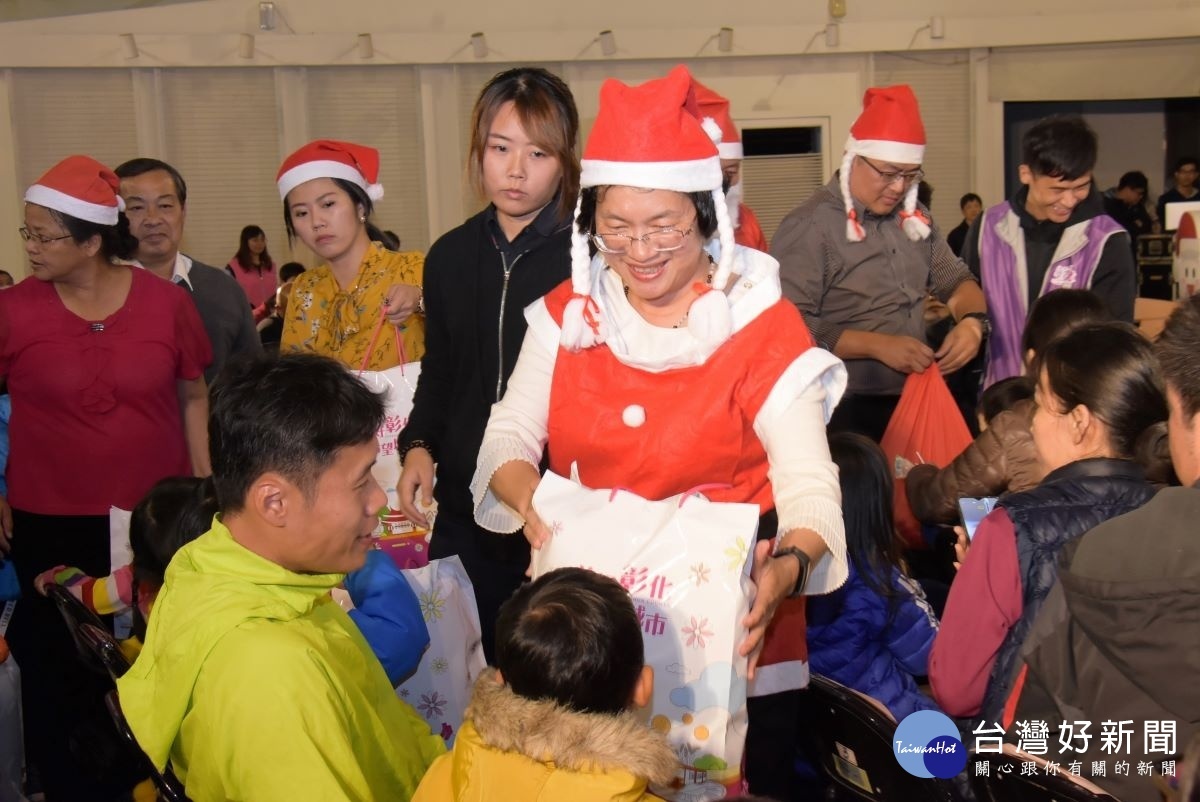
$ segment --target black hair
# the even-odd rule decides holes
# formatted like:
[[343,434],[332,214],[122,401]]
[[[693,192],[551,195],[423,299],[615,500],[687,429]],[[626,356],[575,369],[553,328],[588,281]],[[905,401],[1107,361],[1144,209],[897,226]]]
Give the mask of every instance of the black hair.
[[887,601],[890,621],[897,610],[903,594],[893,581],[893,570],[904,572],[901,545],[896,535],[893,513],[894,483],[887,459],[880,447],[867,437],[852,432],[838,432],[829,435],[829,446],[832,459],[838,468],[843,506],[847,553],[856,570],[868,588]]
[[339,363],[330,358],[309,354],[287,354],[277,358],[244,356],[228,361],[213,385],[210,398],[209,443],[214,482],[221,513],[240,512],[253,481],[270,470],[295,483],[309,499],[318,480],[339,449],[373,441],[385,415],[382,396],[371,391]]
[[150,172],[159,170],[167,172],[171,178],[181,207],[185,207],[187,198],[187,187],[182,175],[171,165],[158,159],[143,157],[139,157],[125,162],[115,168],[114,173],[120,178],[132,178]]
[[[707,242],[717,231],[718,226],[716,209],[713,195],[710,191],[684,192],[694,206],[696,213],[695,230],[700,234],[702,242]],[[578,229],[585,236],[591,235],[595,229],[596,207],[610,187],[606,185],[583,188],[580,194],[580,209],[578,219]]]
[[1125,188],[1130,188],[1144,192],[1148,191],[1148,180],[1146,175],[1139,171],[1129,171],[1121,176],[1118,183],[1118,189]]
[[[1092,291],[1080,289],[1063,289],[1050,292],[1037,299],[1031,309],[1021,338],[1022,360],[1031,349],[1038,357],[1050,342],[1085,324],[1109,322],[1114,319],[1103,300]],[[1036,378],[1037,373],[1029,374]]]
[[48,207],[49,213],[67,232],[75,243],[81,245],[94,237],[100,237],[100,246],[99,255],[107,261],[111,262],[117,259],[131,259],[136,254],[138,242],[131,232],[128,220],[124,212],[118,212],[118,221],[116,225],[108,225],[78,218]]
[[1200,170],[1200,161],[1194,156],[1185,156],[1176,160],[1173,172],[1177,172],[1189,165],[1199,170]]
[[306,272],[304,265],[298,262],[289,262],[282,265],[279,269],[279,280],[281,284],[286,282]]
[[383,230],[381,233],[381,241],[386,248],[393,251],[398,251],[400,247],[401,241],[400,237],[392,230]]
[[1095,165],[1098,147],[1097,138],[1090,126],[1079,115],[1055,115],[1043,119],[1026,132],[1022,140],[1022,161],[1034,174],[1069,181],[1075,180],[1091,172]]
[[917,198],[918,202],[927,208],[931,207],[934,188],[929,182],[923,180],[918,183],[918,189]]
[[960,197],[960,210],[964,210],[967,204],[973,201],[979,203],[982,207],[982,199],[977,193],[969,192]]
[[[1045,371],[1047,387],[1062,404],[1061,413],[1083,405],[1108,427],[1111,448],[1119,458],[1145,460],[1153,455],[1139,454],[1139,446],[1147,429],[1167,420],[1168,412],[1162,382],[1150,343],[1132,326],[1126,323],[1110,322],[1079,327],[1049,344],[1040,359],[1041,370]],[[1142,462],[1148,469],[1156,466]]]
[[614,580],[583,568],[564,568],[547,573],[535,581],[521,586],[500,609],[496,627],[496,665],[508,686],[519,696],[537,700],[551,700],[573,711],[616,714],[628,708],[644,665],[644,649],[640,622],[628,592]]
[[1004,411],[1011,410],[1019,401],[1033,399],[1035,386],[1033,381],[1029,378],[1024,376],[1014,376],[994,383],[982,391],[979,398],[977,409],[979,414],[984,420],[989,422],[997,415]]
[[[362,216],[366,218],[365,224],[368,236],[371,241],[384,242],[384,234],[370,219],[374,209],[373,201],[368,195],[365,189],[353,182],[342,178],[330,178],[338,187],[348,194],[353,204],[363,207]],[[283,210],[285,226],[290,243],[294,242],[296,236],[294,226],[291,218],[289,201],[285,198],[283,202]]]
[[580,164],[578,153],[578,114],[573,95],[565,80],[543,68],[523,66],[503,71],[493,76],[483,88],[473,107],[470,126],[471,136],[467,162],[467,179],[473,190],[482,198],[486,197],[483,179],[483,160],[491,125],[503,104],[511,102],[525,132],[531,141],[558,160],[562,173],[556,197],[558,219],[566,219],[570,214],[579,190]]
[[176,552],[184,545],[198,537],[210,528],[217,509],[217,501],[212,478],[172,477],[158,481],[135,507],[131,514],[129,535],[133,558],[133,576],[139,587],[159,588],[163,583],[167,566]]
[[1178,394],[1185,417],[1189,420],[1200,412],[1200,348],[1200,295],[1194,295],[1178,305],[1168,319],[1154,346],[1155,351],[1165,383]]
[[[257,237],[266,237],[263,229],[256,225],[247,225],[242,229],[239,239],[239,247],[235,255],[236,261],[247,271],[253,269],[253,256],[249,247],[249,241]],[[260,257],[259,270],[268,270],[272,268],[274,263],[268,251],[265,247]]]

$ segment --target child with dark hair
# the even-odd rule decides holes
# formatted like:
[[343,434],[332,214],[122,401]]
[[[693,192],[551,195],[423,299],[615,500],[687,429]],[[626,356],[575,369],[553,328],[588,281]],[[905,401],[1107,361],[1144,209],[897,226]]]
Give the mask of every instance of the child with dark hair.
[[582,568],[563,568],[520,587],[501,608],[497,624],[496,662],[477,682],[452,754],[436,759],[418,789],[413,802],[469,797],[478,800],[570,800],[574,802],[656,800],[646,789],[649,782],[666,783],[674,776],[677,758],[665,740],[630,710],[648,704],[653,691],[653,670],[645,664],[641,629],[628,592],[613,580]]
[[217,510],[216,496],[211,480],[192,477],[171,477],[158,482],[131,512],[129,538],[134,560],[103,578],[92,578],[78,567],[59,565],[35,577],[35,588],[45,596],[47,585],[56,584],[64,586],[89,609],[99,615],[117,614],[134,607],[142,618],[136,634],[144,635],[144,622],[163,582],[167,566],[176,551],[208,529]]
[[[1005,397],[1012,400],[1011,407],[999,409],[987,419],[987,426],[966,450],[947,466],[915,465],[906,477],[906,494],[914,516],[925,523],[955,524],[959,517],[957,504],[960,497],[988,497],[1027,490],[1037,485],[1045,475],[1030,429],[1034,408],[1032,398],[1020,399],[1010,390],[993,390],[998,382],[983,393],[998,402]],[[1112,316],[1102,300],[1092,291],[1067,289],[1047,293],[1034,303],[1021,338],[1020,348],[1027,377],[1037,375],[1036,360],[1051,342],[1083,325],[1112,321]]]
[[810,597],[806,606],[810,669],[881,701],[898,720],[917,710],[938,709],[934,702],[918,690],[914,676],[924,676],[939,623],[918,584],[907,576],[893,522],[893,480],[881,448],[863,435],[836,432],[829,437],[831,456],[838,466],[850,567],[849,577],[843,586],[830,594]]
[[1034,394],[1034,383],[1026,376],[1015,376],[990,385],[980,396],[977,412],[980,431],[986,430],[994,418],[1002,412],[1015,408],[1020,402],[1031,400]]

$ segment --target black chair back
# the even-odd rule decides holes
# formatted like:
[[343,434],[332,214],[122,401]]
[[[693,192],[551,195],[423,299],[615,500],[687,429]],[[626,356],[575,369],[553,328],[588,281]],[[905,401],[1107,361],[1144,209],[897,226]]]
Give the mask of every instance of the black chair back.
[[84,634],[84,626],[89,627],[102,633],[109,633],[101,619],[76,598],[64,586],[52,584],[46,586],[46,595],[56,606],[72,639],[81,662],[95,673],[112,677],[112,675],[106,663],[94,648],[97,636],[93,632],[90,636]]
[[[1066,772],[1050,774],[1045,773],[1046,763],[1044,759],[1018,750],[1010,744],[1005,744],[1003,753],[972,753],[968,768],[972,787],[979,802],[1116,802],[1115,798],[1088,781]],[[989,764],[984,775],[974,768],[979,762]],[[1030,763],[1035,764],[1035,773],[1023,773],[1023,767]]]
[[921,800],[925,802],[950,802],[956,798],[949,781],[916,777],[906,772],[895,758],[893,743],[897,722],[880,703],[823,676],[814,674],[810,679],[809,687],[802,695],[801,730],[806,741],[804,748],[811,760],[821,766],[835,787],[834,798],[860,800]]
[[144,768],[146,775],[150,777],[159,793],[159,798],[168,802],[188,802],[184,787],[168,766],[164,772],[159,772],[139,745],[121,709],[117,691],[114,689],[106,694],[105,701],[110,716],[129,754]]

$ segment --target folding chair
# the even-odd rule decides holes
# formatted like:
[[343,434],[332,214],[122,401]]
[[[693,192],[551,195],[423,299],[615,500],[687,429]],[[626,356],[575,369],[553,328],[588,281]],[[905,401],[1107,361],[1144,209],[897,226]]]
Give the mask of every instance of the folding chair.
[[[1047,761],[1043,758],[1022,751],[1005,742],[1002,753],[972,753],[968,766],[972,788],[980,802],[1094,802],[1099,801],[1116,802],[1115,798],[1085,778],[1066,772],[1046,774]],[[1036,764],[1035,773],[1023,773],[1023,764]],[[974,768],[979,763],[989,764],[986,774],[982,774]]]
[[137,742],[136,738],[122,712],[117,691],[115,689],[106,693],[105,702],[109,713],[127,751],[144,769],[146,776],[150,777],[159,793],[159,797],[166,802],[189,802],[183,786],[168,765],[164,772],[159,772]]
[[72,639],[81,662],[95,673],[109,675],[108,668],[93,651],[91,643],[83,636],[82,629],[83,625],[89,625],[101,631],[107,631],[101,619],[78,600],[64,586],[49,584],[46,588],[46,595],[56,606]]
[[921,800],[925,802],[950,802],[956,798],[951,782],[935,778],[920,778],[907,773],[896,759],[893,744],[897,723],[888,710],[877,701],[820,675],[813,674],[803,697],[800,729],[808,741],[806,747],[811,759],[822,767],[834,785],[833,800]]

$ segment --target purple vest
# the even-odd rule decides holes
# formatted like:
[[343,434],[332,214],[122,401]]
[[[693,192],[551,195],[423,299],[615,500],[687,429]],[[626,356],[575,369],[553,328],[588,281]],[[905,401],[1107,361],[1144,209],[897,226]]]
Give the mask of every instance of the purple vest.
[[[979,255],[983,289],[992,326],[984,387],[1011,376],[1020,375],[1023,369],[1022,334],[1028,315],[1027,269],[1025,264],[1024,237],[1017,214],[1006,201],[985,211],[980,234]],[[1065,228],[1037,297],[1058,289],[1090,289],[1099,260],[1109,237],[1125,229],[1108,215],[1101,215]]]

